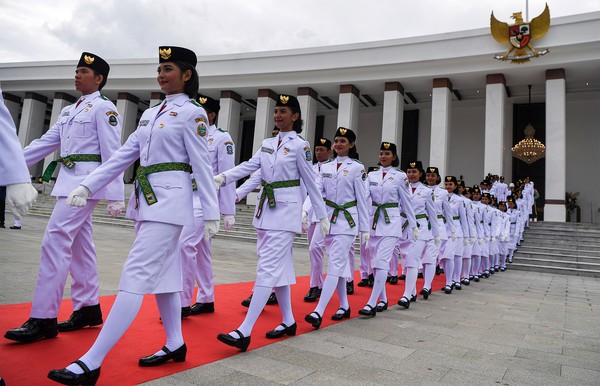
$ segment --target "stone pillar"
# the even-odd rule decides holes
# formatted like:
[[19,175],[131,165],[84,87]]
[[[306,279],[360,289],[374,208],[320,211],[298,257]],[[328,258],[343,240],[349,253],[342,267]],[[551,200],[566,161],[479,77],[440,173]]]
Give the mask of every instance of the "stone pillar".
[[[124,143],[135,130],[137,126],[139,98],[129,93],[123,92],[119,92],[118,94],[116,106],[122,122],[122,132],[121,143]],[[135,171],[134,168],[134,164],[125,170],[123,180],[127,182],[133,179]]]
[[21,98],[15,95],[3,92],[2,94],[4,99],[4,103],[8,110],[13,120],[18,132],[19,126],[19,114],[21,111]]
[[[78,98],[62,92],[55,92],[54,98],[52,106],[50,122],[50,126],[54,125],[60,117],[61,110],[65,107],[74,103]],[[44,159],[43,170],[47,169],[46,168],[51,162],[60,157],[60,145],[59,148],[54,152],[50,154]],[[58,173],[59,168],[58,167],[54,173]]]
[[358,135],[358,123],[359,107],[360,103],[359,99],[360,91],[352,84],[340,85],[338,116],[338,127],[345,127],[354,131]]
[[430,146],[430,165],[434,165],[438,167],[442,178],[448,173],[448,148],[451,119],[452,85],[450,80],[446,78],[437,78],[433,80],[432,99],[431,137]]
[[273,91],[269,89],[259,89],[258,94],[256,111],[255,126],[253,142],[253,154],[259,150],[262,142],[265,138],[270,137],[274,125],[273,118],[273,113],[278,95]]
[[[31,92],[27,92],[25,96],[18,133],[21,144],[24,147],[36,139],[41,137],[44,131],[44,123],[46,115],[47,103],[47,98],[39,94]],[[36,177],[42,175],[43,160],[36,165],[32,165],[29,169],[31,174]]]
[[566,221],[565,199],[566,185],[566,112],[565,69],[551,69],[546,71],[546,115],[545,192],[544,221]]
[[385,141],[395,143],[397,147],[399,154],[401,154],[402,144],[403,122],[404,106],[404,89],[400,82],[386,82],[384,90],[383,112],[382,129],[381,142]]
[[236,153],[236,160],[239,160],[240,148],[239,144],[240,136],[240,120],[241,104],[242,96],[231,90],[222,90],[220,97],[220,105],[221,107],[218,118],[218,127],[228,131],[235,145]]
[[152,92],[151,94],[151,98],[149,102],[149,107],[152,107],[162,102],[165,98],[165,94],[164,94],[161,92]]
[[318,93],[310,87],[298,87],[298,96],[297,96],[300,106],[302,114],[302,118],[304,122],[302,135],[308,142],[311,147],[313,147],[315,143],[316,120],[317,116],[317,103]]
[[484,170],[485,174],[490,173],[500,175],[504,175],[504,158],[505,154],[504,147],[504,143],[506,94],[505,86],[506,82],[505,78],[503,74],[488,74],[486,77],[486,99],[485,122]]

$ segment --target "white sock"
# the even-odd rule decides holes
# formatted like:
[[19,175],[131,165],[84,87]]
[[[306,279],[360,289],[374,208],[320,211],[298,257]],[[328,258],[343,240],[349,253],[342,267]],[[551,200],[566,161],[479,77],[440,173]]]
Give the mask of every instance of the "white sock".
[[456,256],[455,254],[454,259],[454,263],[453,282],[455,282],[460,283],[460,278],[462,267],[462,256]]
[[342,282],[345,287],[345,279],[339,281],[340,277],[328,274],[325,278],[321,294],[317,306],[314,311],[315,312],[322,316],[326,307],[331,299],[338,285],[338,282]]
[[[289,327],[295,323],[295,319],[292,310],[290,285],[275,287],[274,291],[277,297],[279,307],[281,311],[283,323]],[[285,328],[283,326],[279,326],[274,329],[277,330],[282,330]]]
[[451,257],[450,259],[444,259],[444,274],[446,278],[446,284],[447,286],[451,286],[453,277],[454,267],[454,261]]
[[382,301],[387,301],[385,286],[388,271],[384,269],[374,268],[374,284],[373,289],[371,295],[367,304],[373,307],[375,307],[379,298]]
[[[250,336],[255,323],[265,306],[273,288],[269,287],[255,286],[251,302],[248,311],[244,320],[242,324],[238,329],[246,338]],[[230,332],[229,335],[236,338],[239,338],[238,334],[234,332]]]
[[405,290],[403,296],[409,299],[410,299],[413,294],[416,290],[416,282],[418,274],[418,268],[413,268],[407,267],[406,272]]
[[432,282],[435,274],[435,264],[424,264],[424,288],[426,288],[431,291]]
[[[162,322],[166,335],[166,343],[165,345],[170,351],[174,351],[181,347],[184,343],[181,326],[181,301],[179,293],[164,293],[155,295],[156,302],[159,310]],[[167,355],[162,349],[157,352],[153,355],[160,356]]]

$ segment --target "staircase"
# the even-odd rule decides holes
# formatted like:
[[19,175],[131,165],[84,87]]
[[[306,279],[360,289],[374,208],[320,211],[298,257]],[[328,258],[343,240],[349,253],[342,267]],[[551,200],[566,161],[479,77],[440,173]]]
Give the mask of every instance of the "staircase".
[[516,252],[510,268],[514,269],[550,273],[595,277],[600,278],[600,224],[567,223],[557,222],[532,222],[529,229],[525,231],[524,240]]

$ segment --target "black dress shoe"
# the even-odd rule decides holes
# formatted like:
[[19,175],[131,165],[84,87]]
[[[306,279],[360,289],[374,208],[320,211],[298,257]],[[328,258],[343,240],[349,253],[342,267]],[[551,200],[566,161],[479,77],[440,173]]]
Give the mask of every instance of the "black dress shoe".
[[317,287],[311,287],[308,292],[304,299],[305,302],[314,302],[320,297],[322,289]]
[[347,295],[351,295],[354,294],[354,281],[351,281],[346,283],[346,287]]
[[480,280],[479,276],[477,275],[476,276],[475,275],[473,279],[475,282],[479,282]]
[[398,276],[399,281],[400,280],[404,280],[406,279],[406,275],[402,274]]
[[[313,312],[305,316],[305,321],[309,323],[314,327],[312,328],[319,329],[320,327],[322,322],[322,318],[320,314],[314,311]],[[317,315],[316,318],[313,314]]]
[[360,287],[367,287],[368,285],[368,279],[361,279],[361,281],[357,283],[357,286]]
[[222,342],[230,346],[240,349],[240,351],[245,352],[249,346],[251,338],[250,336],[246,337],[238,330],[233,331],[238,334],[240,338],[235,338],[228,334],[224,334],[222,333],[218,334],[217,339]]
[[57,328],[59,332],[64,332],[75,331],[83,328],[89,326],[94,326],[99,325],[103,323],[102,313],[99,304],[94,305],[82,307],[81,309],[74,311],[67,321],[61,322],[58,323]]
[[[376,316],[377,310],[376,312],[376,308],[366,303],[365,308],[359,310],[358,313],[359,314],[363,316],[368,316],[372,317]],[[368,307],[368,311],[367,309],[364,309]]]
[[1,225],[0,223],[0,228],[5,228],[5,224],[3,222]]
[[461,283],[457,282],[455,283],[454,284],[454,289],[458,290],[462,290]]
[[381,312],[387,310],[388,308],[388,303],[384,301],[380,301],[377,303],[376,310],[377,312]]
[[278,304],[278,301],[275,293],[273,291],[269,297],[266,304],[269,305],[273,305]]
[[31,318],[24,323],[21,327],[7,331],[4,336],[7,339],[24,343],[28,343],[43,339],[47,339],[56,337],[58,333],[57,324],[57,319],[55,318],[44,319],[36,318]]
[[465,278],[461,280],[461,284],[463,284],[467,286],[471,285],[470,284],[470,283],[469,279]]
[[161,350],[166,353],[166,355],[160,356],[152,355],[140,358],[138,364],[141,367],[152,367],[161,365],[172,359],[174,363],[175,362],[181,362],[185,361],[186,357],[187,349],[186,344],[184,344],[174,351],[170,351],[165,345]]
[[448,285],[446,285],[443,289],[446,294],[451,294],[452,292],[452,287]]
[[331,319],[336,321],[341,320],[345,318],[349,318],[350,316],[350,307],[347,308],[349,309],[339,308],[338,311],[342,311],[344,312],[340,313],[337,312],[332,315]]
[[21,226],[10,226],[10,229],[16,230],[20,230],[21,228]]
[[438,276],[440,275],[442,271],[439,265],[436,265],[435,271],[435,275]]
[[245,307],[249,307],[253,294],[252,296],[252,293],[249,297],[241,302],[241,305]]
[[397,304],[406,309],[408,309],[410,305],[410,299],[404,296],[397,302],[399,303]]
[[267,332],[266,334],[266,338],[272,339],[276,339],[281,337],[285,335],[292,336],[296,336],[297,324],[295,323],[288,327],[286,324],[282,323],[279,325],[285,328],[279,330],[275,329]]
[[416,302],[417,300],[417,299],[416,295],[412,295],[410,299],[410,302]]
[[418,273],[417,279],[418,278],[423,278],[423,273]]
[[427,289],[428,288],[423,288],[420,292],[420,293],[426,301],[431,293],[431,290]]
[[368,278],[368,287],[372,288],[374,285],[374,275],[372,274],[370,274]]
[[186,318],[191,315],[191,308],[190,306],[186,306],[181,308],[181,318],[182,320]]
[[198,303],[198,302],[191,306],[191,315],[194,315],[208,313],[214,313],[214,302],[204,303]]
[[88,367],[82,361],[78,360],[73,362],[79,366],[83,369],[84,373],[80,374],[76,374],[65,368],[58,370],[51,370],[48,374],[48,378],[56,382],[67,385],[87,385],[94,386],[98,380],[100,373],[100,368],[90,371]]
[[398,281],[398,276],[392,276],[389,281],[391,285],[397,285]]

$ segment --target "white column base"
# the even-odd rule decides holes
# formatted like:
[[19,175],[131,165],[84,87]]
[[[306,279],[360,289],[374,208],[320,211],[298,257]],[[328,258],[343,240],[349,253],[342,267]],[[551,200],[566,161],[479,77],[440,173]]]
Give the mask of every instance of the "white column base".
[[556,204],[546,204],[544,207],[544,221],[566,222],[566,210],[564,205]]

